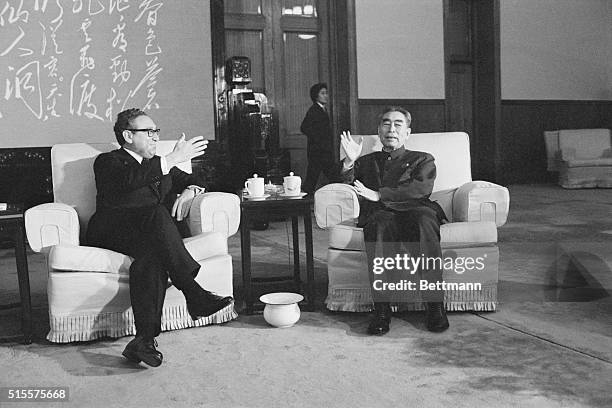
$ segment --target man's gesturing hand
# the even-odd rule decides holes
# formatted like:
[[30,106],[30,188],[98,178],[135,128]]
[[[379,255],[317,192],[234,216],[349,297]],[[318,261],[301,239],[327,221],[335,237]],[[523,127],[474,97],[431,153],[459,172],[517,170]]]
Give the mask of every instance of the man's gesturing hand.
[[341,146],[344,151],[346,155],[344,162],[346,166],[351,166],[359,157],[361,153],[363,145],[363,139],[361,139],[359,143],[355,142],[351,136],[349,131],[344,131],[341,135]]
[[180,163],[191,160],[193,158],[203,155],[208,143],[203,136],[197,136],[185,141],[185,135],[183,132],[182,135],[177,141],[172,152],[166,156],[166,160],[169,167],[170,168]]
[[366,199],[370,201],[378,201],[380,200],[380,196],[379,192],[372,190],[368,188],[364,185],[359,180],[355,180],[354,185],[354,189],[357,194],[362,196]]
[[191,202],[195,196],[194,191],[190,189],[185,189],[177,198],[173,205],[171,212],[171,215],[177,219],[177,221],[180,221],[188,216],[190,208]]

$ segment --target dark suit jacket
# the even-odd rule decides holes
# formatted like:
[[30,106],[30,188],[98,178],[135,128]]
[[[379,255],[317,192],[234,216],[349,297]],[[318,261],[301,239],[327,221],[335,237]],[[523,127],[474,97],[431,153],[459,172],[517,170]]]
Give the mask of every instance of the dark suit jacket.
[[118,235],[132,235],[147,229],[148,215],[147,209],[162,205],[170,209],[177,195],[190,185],[202,185],[201,180],[193,174],[188,174],[174,166],[166,176],[162,174],[159,155],[141,164],[122,148],[110,152],[99,154],[94,163],[94,171],[97,191],[96,204],[96,212],[90,220],[87,235],[87,241],[93,245],[107,247],[115,242]]
[[425,206],[435,210],[441,223],[446,217],[442,209],[436,202],[432,202],[429,198],[432,192],[436,174],[436,170],[433,155],[423,152],[406,150],[403,146],[391,153],[383,152],[374,152],[359,158],[352,169],[342,173],[343,182],[352,183],[355,179],[359,180],[367,187],[380,193],[380,202],[374,202],[362,199],[359,220],[359,225],[363,226],[372,212],[381,209],[389,209],[395,211],[407,211],[416,207]]
[[307,151],[309,159],[320,157],[329,158],[334,157],[332,149],[333,149],[332,132],[330,119],[328,113],[324,110],[315,102],[307,112],[305,117],[302,122],[300,129],[308,138],[308,146]]

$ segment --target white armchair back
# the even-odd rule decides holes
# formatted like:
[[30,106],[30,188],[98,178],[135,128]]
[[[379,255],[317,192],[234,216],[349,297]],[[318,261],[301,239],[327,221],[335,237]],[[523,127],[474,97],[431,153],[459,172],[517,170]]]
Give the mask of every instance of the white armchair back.
[[[82,232],[86,228],[89,219],[95,211],[96,199],[96,189],[93,168],[94,159],[100,154],[119,148],[118,143],[102,143],[98,144],[80,143],[58,144],[53,146],[51,152],[52,180],[53,185],[54,201],[72,206],[77,212]],[[164,155],[172,151],[176,141],[159,141],[157,148],[157,155]],[[181,163],[178,167],[191,174],[191,162]]]
[[[472,180],[471,171],[470,151],[469,136],[463,132],[446,132],[442,133],[416,133],[410,135],[406,147],[407,149],[427,152],[433,155],[435,159],[437,174],[433,190],[435,192],[458,188],[462,185]],[[352,136],[356,141],[363,140],[362,155],[381,150],[382,148],[378,135],[354,135]],[[344,159],[344,153],[341,148],[340,155],[340,159]]]
[[577,129],[573,130],[559,130],[558,133],[559,146],[560,150],[573,151],[571,159],[597,159],[612,156],[611,151],[612,142],[610,129]]

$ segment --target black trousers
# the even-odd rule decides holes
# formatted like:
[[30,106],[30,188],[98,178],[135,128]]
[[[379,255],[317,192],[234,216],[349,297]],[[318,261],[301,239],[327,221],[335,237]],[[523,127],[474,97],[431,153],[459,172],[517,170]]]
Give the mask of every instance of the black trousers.
[[[420,293],[421,299],[428,302],[439,302],[443,301],[444,294],[442,290],[419,290],[420,282],[435,283],[442,280],[442,263],[440,241],[440,221],[435,210],[429,207],[424,206],[402,211],[396,211],[388,209],[380,209],[373,212],[367,217],[363,229],[369,268],[369,273],[372,290],[372,295],[374,302],[412,302],[417,299],[416,294]],[[381,282],[394,283],[400,282],[402,278],[413,283],[413,290],[406,288],[399,290],[374,290],[375,280],[379,280],[377,287],[381,287]],[[376,258],[392,258],[396,261],[399,254],[401,261],[399,265],[394,261],[392,267],[386,268]],[[413,264],[404,262],[404,253],[413,258],[421,258],[421,262],[417,268],[412,268]],[[385,271],[379,274],[373,273],[376,269],[380,272],[383,267]],[[378,268],[374,269],[377,262]]]
[[322,171],[327,178],[329,182],[334,182],[338,179],[337,166],[331,157],[323,157],[316,155],[308,154],[308,162],[306,178],[302,189],[309,194],[313,194],[316,188],[318,179]]
[[110,249],[131,256],[134,260],[130,267],[130,295],[137,334],[155,338],[161,331],[161,316],[169,276],[173,285],[186,294],[199,288],[194,279],[201,267],[186,250],[177,226],[165,206],[158,205],[153,207],[116,210],[96,213],[90,221],[86,239],[90,245]]

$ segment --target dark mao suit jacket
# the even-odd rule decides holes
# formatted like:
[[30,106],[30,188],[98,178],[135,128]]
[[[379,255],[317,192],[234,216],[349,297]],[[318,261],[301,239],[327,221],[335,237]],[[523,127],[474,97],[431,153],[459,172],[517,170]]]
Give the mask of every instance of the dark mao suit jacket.
[[325,159],[332,160],[333,154],[332,132],[330,119],[326,111],[315,102],[308,110],[300,128],[301,132],[307,136],[308,142],[307,151],[309,160]]
[[436,170],[433,155],[423,152],[406,150],[403,146],[391,153],[383,152],[374,152],[359,158],[352,169],[342,173],[344,183],[352,183],[355,179],[359,180],[367,187],[380,193],[380,201],[376,202],[361,200],[361,206],[358,225],[363,226],[372,213],[380,209],[388,209],[399,212],[408,211],[413,208],[424,206],[435,210],[440,222],[446,219],[443,210],[437,203],[430,200],[436,175]]
[[[162,175],[159,155],[141,164],[123,149],[120,149],[101,154],[95,159],[94,168],[97,189],[96,210],[89,223],[87,238],[88,244],[99,246],[129,254],[126,245],[129,247],[129,240],[138,239],[141,233],[150,227],[152,210],[160,206],[170,209],[177,195],[190,185],[202,185],[200,178],[173,167],[167,175]],[[175,227],[169,215],[166,219]]]

